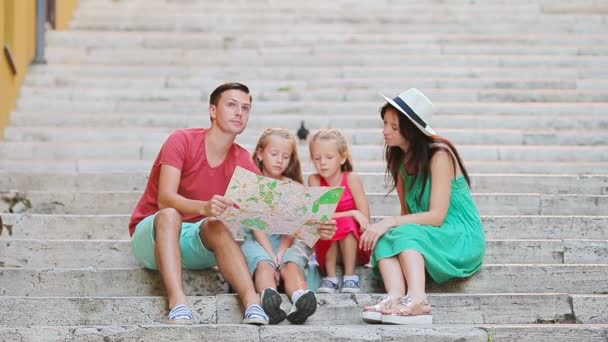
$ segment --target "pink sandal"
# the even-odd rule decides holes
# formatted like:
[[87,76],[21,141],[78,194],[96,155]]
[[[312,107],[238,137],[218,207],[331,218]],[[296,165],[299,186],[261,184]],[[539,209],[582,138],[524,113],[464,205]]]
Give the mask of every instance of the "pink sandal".
[[430,303],[428,299],[421,300],[410,296],[406,296],[399,299],[397,303],[392,308],[389,314],[382,315],[382,323],[407,325],[408,324],[432,324],[433,322]]
[[383,313],[388,312],[391,307],[395,304],[398,299],[387,294],[380,298],[376,304],[371,306],[365,306],[362,313],[362,318],[363,322],[373,324],[382,322]]

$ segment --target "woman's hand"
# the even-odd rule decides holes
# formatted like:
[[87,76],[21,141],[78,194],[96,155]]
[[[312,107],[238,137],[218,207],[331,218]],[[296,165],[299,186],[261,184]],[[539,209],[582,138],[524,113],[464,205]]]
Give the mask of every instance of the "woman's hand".
[[361,231],[365,231],[369,226],[369,222],[368,218],[359,211],[356,211],[353,216],[354,218],[358,223],[360,227]]
[[394,224],[394,219],[384,219],[369,226],[363,233],[360,238],[359,243],[359,248],[365,251],[373,251],[379,238],[389,230]]

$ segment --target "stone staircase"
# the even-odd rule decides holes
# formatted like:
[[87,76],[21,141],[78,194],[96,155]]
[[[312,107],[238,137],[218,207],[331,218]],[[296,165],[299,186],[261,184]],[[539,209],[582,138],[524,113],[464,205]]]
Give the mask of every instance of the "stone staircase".
[[[608,4],[603,1],[516,0],[332,1],[311,0],[306,2],[261,0],[220,2],[200,0],[82,0],[69,32],[48,32],[47,66],[33,66],[0,146],[0,214],[5,225],[0,237],[0,341],[242,340],[251,341],[306,341],[310,340],[387,341],[411,339],[418,341],[608,341],[608,58]],[[456,143],[472,176],[474,196],[483,216],[489,245],[483,269],[470,279],[430,285],[435,324],[431,326],[366,325],[360,321],[359,308],[373,301],[383,291],[368,269],[360,269],[364,291],[356,295],[319,295],[319,311],[303,326],[286,325],[259,327],[240,325],[241,308],[216,271],[186,271],[184,279],[197,324],[189,328],[158,324],[167,313],[159,274],[141,268],[131,254],[127,225],[131,211],[144,188],[151,163],[164,139],[176,128],[208,125],[207,103],[209,92],[224,81],[242,81],[251,87],[254,99],[250,124],[238,141],[250,149],[264,127],[281,126],[296,130],[303,119],[310,130],[322,127],[340,127],[351,139],[356,168],[362,175],[375,218],[399,213],[396,194],[386,194],[379,108],[383,102],[376,92],[395,95],[411,86],[423,90],[436,105],[433,128]],[[313,170],[305,143],[300,148],[307,173]]]

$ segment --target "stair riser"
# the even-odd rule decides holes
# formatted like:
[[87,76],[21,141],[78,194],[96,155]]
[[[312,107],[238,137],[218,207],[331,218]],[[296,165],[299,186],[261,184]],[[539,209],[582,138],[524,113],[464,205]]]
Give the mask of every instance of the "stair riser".
[[[30,204],[24,202],[14,195],[5,195],[4,197],[17,199],[21,204],[14,206],[11,199],[3,199],[0,203],[0,212],[13,212],[25,209],[28,213],[45,214],[96,214],[101,215],[124,214],[130,214],[141,197],[141,192],[30,192],[24,195]],[[473,196],[481,214],[488,215],[606,215],[605,209],[608,205],[608,196],[602,195],[549,195],[527,194],[479,194]],[[399,200],[395,194],[368,194],[372,215],[379,216],[395,215],[400,212]]]
[[[6,313],[13,313],[2,318],[6,326],[19,326],[24,318],[35,320],[41,325],[73,326],[82,325],[152,324],[164,321],[166,310],[166,302],[164,298],[91,298],[1,298],[0,303]],[[569,321],[578,313],[572,311],[569,303],[571,299],[566,295],[476,295],[469,296],[447,295],[431,295],[430,299],[434,308],[433,320],[442,324],[528,324],[544,320]],[[327,325],[348,325],[361,324],[361,311],[364,305],[372,305],[378,299],[379,295],[335,296],[319,295],[317,312],[307,320],[308,324],[320,327]],[[243,316],[240,304],[234,295],[222,295],[215,297],[191,297],[192,310],[196,312],[194,324],[239,324]],[[606,305],[606,300],[592,297],[575,297],[572,302],[583,301]],[[290,306],[289,301],[285,295],[283,305],[287,312]],[[605,323],[608,318],[603,316],[594,321]],[[28,313],[27,317],[13,314],[17,311]],[[48,311],[55,311],[54,315],[48,316]],[[286,322],[281,325],[290,325]]]
[[[0,190],[6,190],[18,189],[23,192],[32,191],[49,191],[53,190],[68,191],[93,191],[102,189],[106,191],[144,190],[148,179],[148,172],[114,173],[81,173],[77,174],[69,173],[32,173],[4,172],[0,171]],[[608,195],[608,175],[579,176],[573,175],[551,175],[491,174],[470,174],[471,182],[471,187],[475,193],[522,193],[565,194]],[[363,183],[365,191],[369,193],[385,193],[392,188],[391,180],[386,179],[384,172],[358,173]],[[312,172],[304,172],[305,180]]]
[[[137,296],[164,295],[164,289],[158,272],[141,269],[96,269],[90,270],[54,269],[40,270],[5,268],[0,270],[0,286],[3,290],[2,295],[8,296]],[[532,292],[545,293],[553,293],[558,292],[588,294],[601,293],[608,293],[608,265],[486,265],[474,276],[466,280],[454,280],[444,284],[431,286],[430,291],[438,293],[528,293]],[[214,295],[226,290],[226,284],[220,281],[217,271],[185,271],[184,276],[185,291],[189,295]],[[379,283],[372,279],[371,270],[360,268],[357,272],[362,279],[362,293],[380,293],[385,291]]]
[[[140,266],[133,255],[130,241],[58,241],[54,242],[23,240],[0,241],[0,267],[54,268],[83,268],[88,267],[111,268],[127,268]],[[491,264],[505,263],[510,264],[593,264],[603,263],[608,258],[608,240],[597,241],[579,240],[522,240],[489,240],[487,244],[487,248],[484,262]],[[74,255],[81,256],[74,259]]]
[[[28,239],[51,240],[130,240],[127,227],[130,219],[130,214],[101,216],[93,215],[44,215],[8,214],[2,213],[3,223],[11,228],[12,235],[9,235],[9,229],[5,229],[0,239]],[[487,239],[589,239],[604,240],[608,234],[608,217],[604,216],[595,217],[591,216],[582,217],[556,216],[482,216]],[[374,216],[373,220],[380,219]]]

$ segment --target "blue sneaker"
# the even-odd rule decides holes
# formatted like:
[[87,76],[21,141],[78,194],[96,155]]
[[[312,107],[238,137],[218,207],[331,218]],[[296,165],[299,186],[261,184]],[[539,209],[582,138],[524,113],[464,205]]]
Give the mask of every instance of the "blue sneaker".
[[343,280],[343,282],[341,292],[344,293],[358,293],[360,290],[360,281],[358,276],[356,280],[351,279],[345,280]]
[[324,278],[321,283],[320,287],[317,289],[317,293],[335,293],[337,292],[339,288],[338,284],[326,278]]

